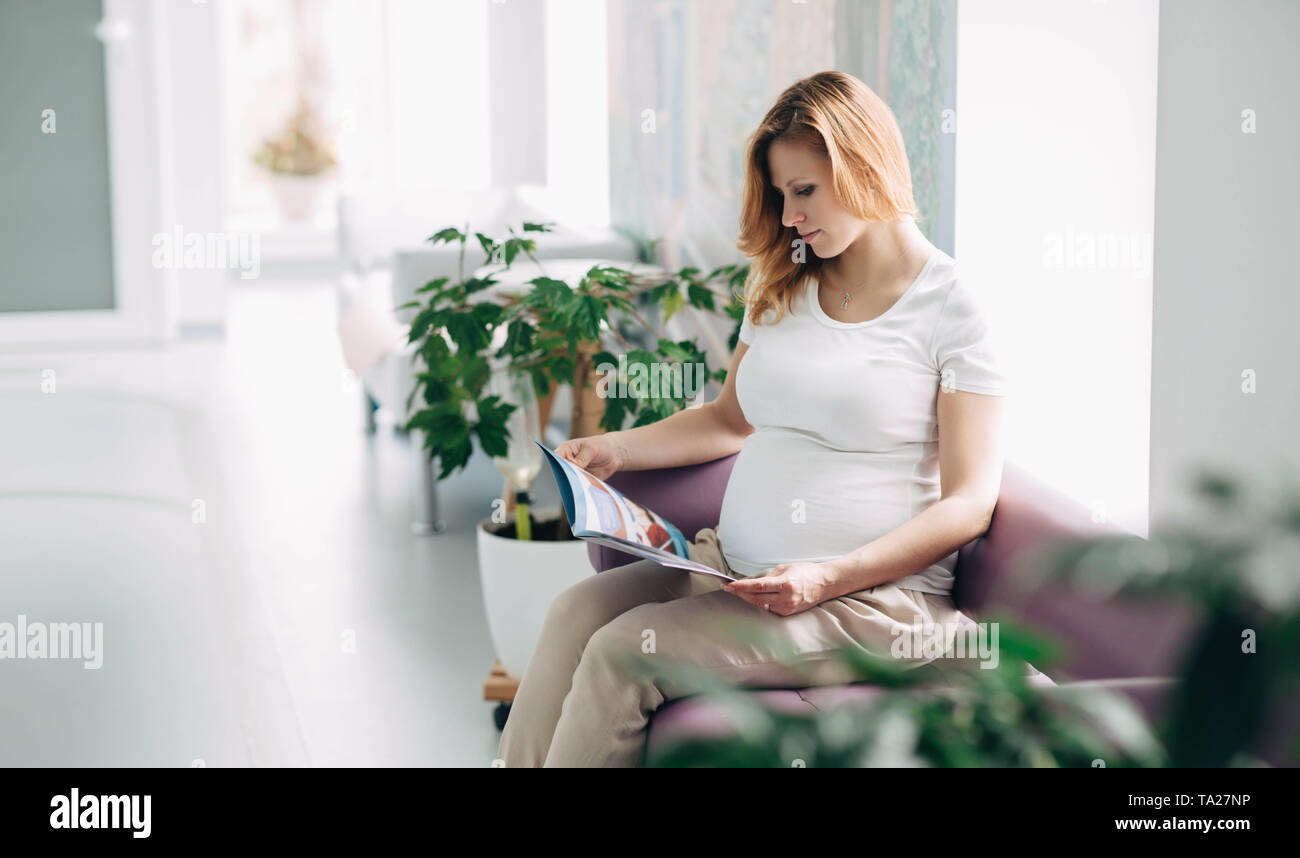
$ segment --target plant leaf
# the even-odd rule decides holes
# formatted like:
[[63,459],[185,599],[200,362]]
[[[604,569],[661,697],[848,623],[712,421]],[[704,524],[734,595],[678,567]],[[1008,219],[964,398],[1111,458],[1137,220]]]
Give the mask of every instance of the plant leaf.
[[435,244],[442,242],[446,242],[459,241],[463,243],[467,237],[454,227],[447,227],[429,236],[426,241]]

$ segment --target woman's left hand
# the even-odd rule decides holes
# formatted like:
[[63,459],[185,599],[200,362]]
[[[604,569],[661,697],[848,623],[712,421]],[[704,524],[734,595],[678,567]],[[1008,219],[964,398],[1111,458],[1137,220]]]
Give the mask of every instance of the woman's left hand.
[[726,583],[723,588],[760,608],[782,616],[788,616],[811,608],[832,596],[831,584],[833,579],[828,563],[800,562],[782,564],[772,567],[761,576]]

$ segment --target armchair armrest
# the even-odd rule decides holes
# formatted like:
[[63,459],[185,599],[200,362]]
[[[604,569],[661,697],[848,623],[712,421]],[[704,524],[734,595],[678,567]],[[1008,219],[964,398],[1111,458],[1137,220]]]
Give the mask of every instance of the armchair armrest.
[[991,599],[1014,586],[1015,564],[1026,560],[1030,555],[1067,540],[1125,532],[1113,525],[1093,522],[1090,512],[1079,503],[1046,484],[1017,464],[1006,461],[997,502],[988,532],[961,548],[955,574],[954,601],[961,610],[980,609]]
[[989,531],[962,548],[955,574],[953,599],[956,606],[973,619],[1005,617],[1064,643],[1063,660],[1055,666],[1037,665],[1055,680],[1173,676],[1178,672],[1178,661],[1196,620],[1189,607],[1176,600],[1098,594],[1081,585],[1051,580],[1031,586],[1032,575],[1044,561],[1044,551],[1067,540],[1126,533],[1114,524],[1094,522],[1091,511],[1008,461]]
[[[717,526],[723,496],[730,473],[738,453],[708,462],[674,468],[616,472],[607,482],[629,498],[657,513],[678,527],[687,539],[692,540],[699,529]],[[593,567],[597,572],[636,561],[637,557],[594,543],[588,543],[588,554]]]

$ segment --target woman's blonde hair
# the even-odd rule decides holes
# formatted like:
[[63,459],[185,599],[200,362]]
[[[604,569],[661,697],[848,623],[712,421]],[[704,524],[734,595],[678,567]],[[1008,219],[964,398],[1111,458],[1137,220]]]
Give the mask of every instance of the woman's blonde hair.
[[805,276],[818,274],[825,262],[809,252],[804,263],[794,261],[791,249],[799,231],[782,226],[783,197],[772,185],[767,154],[774,140],[805,145],[830,161],[835,192],[843,205],[862,220],[890,221],[918,215],[913,198],[911,177],[902,136],[892,110],[869,87],[853,75],[828,70],[797,81],[782,93],[749,140],[737,248],[752,261],[744,289],[747,316],[755,325],[767,310],[776,307],[775,323],[788,311]]

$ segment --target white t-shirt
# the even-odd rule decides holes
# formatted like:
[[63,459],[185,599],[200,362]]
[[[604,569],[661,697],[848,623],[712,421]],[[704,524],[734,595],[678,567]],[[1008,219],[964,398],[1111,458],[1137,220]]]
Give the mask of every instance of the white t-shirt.
[[[1005,396],[1008,389],[978,292],[957,277],[955,260],[937,250],[901,298],[883,314],[866,322],[846,323],[831,319],[819,305],[816,278],[809,274],[791,309],[779,323],[755,326],[745,317],[739,338],[749,345],[734,383],[741,410],[756,431],[748,436],[728,480],[718,525],[719,541],[729,564],[738,575],[750,577],[782,562],[830,560],[842,556],[906,523],[940,498],[937,398],[941,377],[950,389]],[[957,551],[939,563],[896,581],[900,587],[940,594],[951,593]]]

